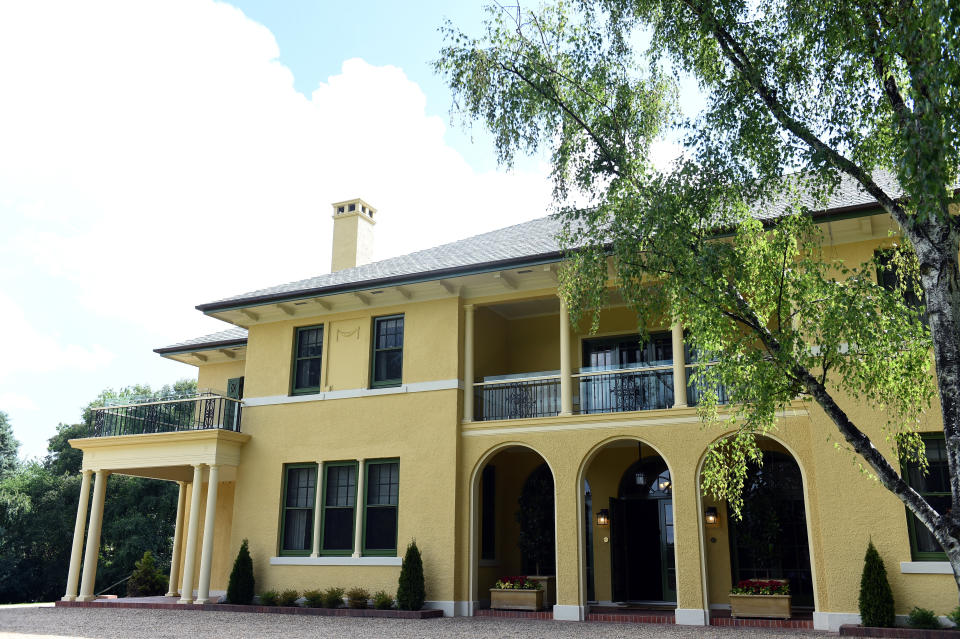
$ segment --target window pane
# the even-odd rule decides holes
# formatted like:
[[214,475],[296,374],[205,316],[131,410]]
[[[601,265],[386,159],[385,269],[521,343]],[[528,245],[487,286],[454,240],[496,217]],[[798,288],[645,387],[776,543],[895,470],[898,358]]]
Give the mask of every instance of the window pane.
[[398,350],[378,351],[375,356],[375,381],[400,380],[402,373],[402,351]]
[[354,508],[326,508],[324,514],[324,521],[323,550],[351,550],[353,546],[353,530]]
[[288,509],[285,516],[283,550],[294,551],[308,550],[312,548],[311,527],[312,529],[313,509]]
[[399,472],[397,463],[384,463],[382,464],[373,464],[369,466],[367,495],[367,505],[398,505]]
[[372,550],[392,550],[396,548],[397,528],[397,507],[372,507],[367,509],[365,543],[366,548]]
[[321,370],[321,366],[322,362],[320,358],[311,358],[297,361],[297,371],[295,384],[297,389],[308,388],[315,388],[320,386]]
[[[918,552],[943,552],[942,548],[925,526],[914,517],[913,522],[917,548]],[[926,497],[926,499],[938,513],[943,514],[950,510],[950,506],[951,498],[947,496],[937,497]]]
[[316,469],[312,468],[289,468],[287,476],[287,490],[285,503],[286,507],[312,508],[315,500]]
[[351,507],[355,505],[356,482],[356,466],[332,466],[327,468],[327,483],[325,501],[326,507]]

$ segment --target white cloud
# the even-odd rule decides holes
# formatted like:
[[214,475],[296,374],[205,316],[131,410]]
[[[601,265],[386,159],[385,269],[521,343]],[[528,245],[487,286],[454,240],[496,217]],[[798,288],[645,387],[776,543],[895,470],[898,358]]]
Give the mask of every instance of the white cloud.
[[[380,259],[546,214],[550,199],[546,166],[531,174],[477,173],[444,140],[444,120],[426,114],[424,93],[399,69],[350,59],[308,99],[294,90],[291,72],[277,61],[278,49],[271,32],[228,5],[207,1],[168,0],[147,2],[122,0],[90,3],[36,1],[0,4],[0,142],[0,253],[69,284],[73,292],[93,314],[126,318],[167,339],[187,337],[196,330],[216,330],[191,309],[195,304],[260,287],[320,274],[329,270],[331,202],[360,195],[380,210],[375,251]],[[106,357],[94,347],[80,353],[64,347],[63,357]]]
[[9,413],[15,411],[32,411],[37,409],[35,402],[28,396],[16,393],[8,392],[0,393],[0,410]]

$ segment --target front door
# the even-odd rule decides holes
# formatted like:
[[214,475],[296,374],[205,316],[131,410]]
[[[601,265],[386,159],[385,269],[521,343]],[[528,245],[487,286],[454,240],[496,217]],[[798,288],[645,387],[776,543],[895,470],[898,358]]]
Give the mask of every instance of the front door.
[[610,521],[612,597],[614,601],[676,601],[676,575],[673,540],[672,499],[620,499],[610,498]]

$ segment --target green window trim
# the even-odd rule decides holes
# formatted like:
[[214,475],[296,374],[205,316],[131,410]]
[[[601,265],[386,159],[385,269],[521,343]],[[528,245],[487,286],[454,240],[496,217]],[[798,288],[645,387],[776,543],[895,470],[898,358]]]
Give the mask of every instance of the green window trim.
[[[324,462],[322,493],[319,555],[324,556],[350,556],[354,553],[357,499],[357,480],[358,462],[354,460],[344,461]],[[352,506],[328,506],[328,480],[331,468],[352,467],[354,471],[354,479],[352,489]],[[328,509],[346,510],[348,507],[351,512],[350,541],[350,549],[336,549],[330,550],[324,548],[327,540]]]
[[[297,327],[294,332],[293,354],[291,368],[291,395],[315,394],[322,391],[322,373],[325,330],[323,324],[300,327]],[[316,375],[318,383],[314,385],[298,386],[299,379],[299,373],[301,362],[313,364],[320,370]],[[308,332],[316,332],[319,337],[319,353],[309,354],[301,354],[302,336]]]
[[[317,473],[318,465],[314,463],[292,463],[283,465],[283,477],[281,491],[279,522],[278,556],[309,556],[312,550],[313,535],[317,532],[312,530],[316,503]],[[308,499],[309,505],[305,507],[292,507],[287,505],[288,499],[288,483],[290,476],[290,470],[306,469],[314,471],[313,494],[312,499]],[[287,520],[288,511],[307,511],[307,525],[310,531],[308,547],[304,549],[290,550],[285,548]]]
[[[399,521],[399,458],[380,459],[367,460],[365,466],[365,475],[363,500],[362,535],[362,556],[397,556]],[[392,549],[381,548],[373,549],[367,549],[367,523],[368,513],[370,508],[393,508],[396,514],[396,518],[393,545]],[[372,505],[367,502],[372,488],[369,480],[372,466],[384,465],[393,464],[397,465],[397,496],[395,504]]]
[[[919,529],[923,527],[913,514],[905,507],[910,542],[911,558],[915,561],[947,561],[945,552],[925,551],[919,549],[918,539]],[[940,433],[922,433],[921,436],[926,446],[930,442],[944,442],[944,435]],[[952,493],[941,491],[918,491],[924,498],[931,497],[937,497],[950,498]],[[910,464],[903,464],[901,468],[901,475],[907,484],[911,485]]]
[[[404,333],[404,314],[395,314],[373,318],[373,323],[371,341],[370,374],[370,388],[396,387],[402,384],[403,339]],[[378,378],[378,355],[386,357],[396,352],[400,353],[399,374],[395,377]],[[389,328],[399,326],[399,345],[380,345],[381,337],[386,341],[397,335],[396,331],[389,333]],[[384,334],[380,335],[382,326]]]

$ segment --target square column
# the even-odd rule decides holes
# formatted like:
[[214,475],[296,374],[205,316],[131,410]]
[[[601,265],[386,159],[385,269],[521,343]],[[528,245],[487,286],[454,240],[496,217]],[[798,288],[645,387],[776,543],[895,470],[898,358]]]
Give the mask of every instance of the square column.
[[108,476],[107,470],[96,470],[92,508],[90,514],[89,530],[84,557],[82,579],[78,601],[91,601],[95,599],[94,590],[99,551],[102,523],[102,519],[106,484]]
[[584,597],[582,597],[580,572],[583,566],[580,550],[582,531],[575,466],[570,470],[557,473],[554,477],[555,486],[556,594],[556,603],[553,608],[554,620],[583,621],[585,617]]
[[354,542],[354,551],[352,555],[355,559],[361,557],[362,553],[362,545],[363,533],[362,529],[363,517],[363,512],[362,505],[364,502],[365,478],[366,474],[366,460],[361,457],[358,461],[357,491],[355,502],[355,519]]
[[187,545],[184,560],[184,569],[180,603],[193,603],[193,589],[198,531],[202,481],[203,477],[203,465],[197,464],[194,469],[191,498],[190,513],[187,534]]
[[682,625],[708,625],[709,621],[705,577],[705,552],[703,542],[703,512],[699,487],[694,472],[674,478],[673,489],[673,506],[675,541],[675,556],[677,575],[677,608],[675,614],[675,623]]
[[87,513],[90,496],[90,484],[92,471],[88,469],[82,471],[82,478],[74,532],[72,549],[68,573],[66,592],[62,599],[64,601],[73,601],[77,598],[80,567],[85,531]]
[[474,334],[475,310],[472,304],[464,305],[464,379],[463,422],[472,422],[474,418]]
[[559,325],[560,349],[560,390],[561,398],[560,415],[571,415],[573,411],[572,396],[572,373],[570,357],[570,331],[569,314],[566,302],[561,297],[560,302]]
[[311,557],[319,557],[320,551],[321,526],[322,500],[322,494],[324,463],[322,460],[317,462],[318,467],[315,494],[314,517],[313,524],[312,547]]
[[180,595],[178,586],[181,555],[181,551],[186,498],[186,482],[177,482],[179,487],[178,494],[178,501],[175,528],[175,533],[172,550],[171,565],[169,580],[168,591],[165,596],[170,597],[175,597]]
[[214,531],[219,479],[218,478],[218,465],[211,465],[209,469],[207,497],[202,545],[198,595],[195,603],[201,604],[210,602],[209,591],[211,576]]

